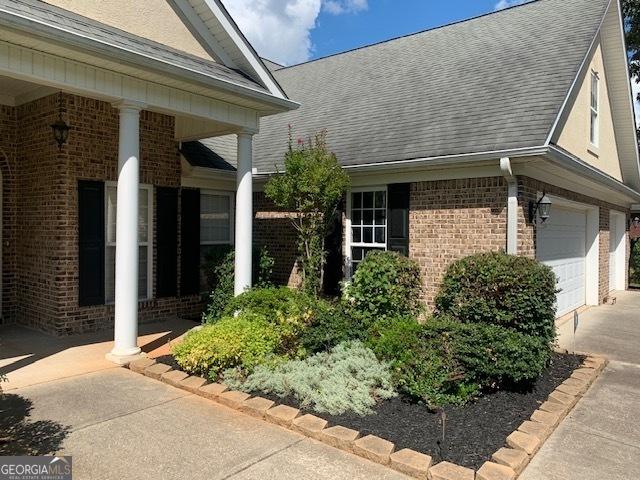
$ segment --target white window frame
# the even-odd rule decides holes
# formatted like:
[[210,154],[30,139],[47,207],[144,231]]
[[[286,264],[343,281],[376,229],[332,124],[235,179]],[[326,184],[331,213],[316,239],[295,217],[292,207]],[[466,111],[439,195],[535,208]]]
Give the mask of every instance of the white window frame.
[[[370,186],[353,188],[347,192],[346,204],[345,235],[345,249],[344,253],[345,263],[345,275],[346,279],[350,279],[353,274],[352,251],[352,247],[371,248],[375,248],[385,252],[388,248],[388,236],[389,232],[388,225],[388,190],[387,185],[380,185],[376,186]],[[366,192],[379,192],[381,191],[385,193],[385,202],[387,213],[385,216],[385,240],[384,245],[380,243],[353,242],[352,229],[352,194]],[[375,230],[374,232],[374,241],[375,239]]]
[[[590,114],[589,119],[589,134],[590,144],[595,147],[599,147],[600,127],[600,118],[599,114],[600,106],[600,78],[598,73],[592,69],[590,79],[589,110]],[[593,105],[594,87],[595,85],[595,93],[596,103],[595,108]]]
[[[153,186],[149,184],[140,184],[138,189],[147,191],[148,207],[148,229],[146,242],[138,242],[138,246],[143,246],[147,247],[147,293],[146,297],[137,299],[141,302],[147,301],[153,298],[153,288],[154,284],[153,269],[154,221],[154,205]],[[109,242],[107,229],[108,211],[108,191],[109,187],[115,187],[117,192],[117,182],[110,181],[105,182],[104,201],[104,211],[105,209],[104,220],[105,250],[109,247],[116,247],[116,242]],[[107,270],[106,265],[107,257],[105,253],[105,286],[107,281]],[[112,301],[105,304],[114,304]],[[117,211],[118,205],[115,206]]]
[[[228,196],[230,200],[229,204],[230,208],[229,218],[230,236],[229,242],[221,241],[204,241],[200,238],[200,247],[207,245],[226,245],[228,244],[233,246],[235,243],[235,192],[215,190],[205,189],[200,189],[200,196],[205,195]],[[201,215],[200,211],[199,215]]]

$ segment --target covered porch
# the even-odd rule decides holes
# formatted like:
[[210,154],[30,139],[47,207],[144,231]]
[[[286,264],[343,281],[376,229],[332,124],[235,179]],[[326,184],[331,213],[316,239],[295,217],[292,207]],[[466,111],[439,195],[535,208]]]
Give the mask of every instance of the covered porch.
[[[138,338],[139,317],[172,317],[197,300],[197,295],[183,296],[177,286],[180,270],[179,193],[181,187],[180,142],[233,134],[238,139],[235,198],[235,293],[239,293],[251,285],[252,257],[252,138],[258,131],[260,117],[296,107],[265,78],[230,68],[222,62],[208,62],[136,37],[128,38],[123,32],[74,14],[60,21],[61,9],[51,12],[36,9],[15,11],[3,4],[0,49],[0,160],[2,180],[1,312],[4,323],[20,323],[59,335],[98,330],[96,323],[112,316],[114,344],[107,358],[122,365],[141,353]],[[173,219],[162,224],[165,212],[159,202],[167,189],[172,189]],[[161,291],[168,280],[174,287],[166,295]],[[164,257],[162,251],[173,248],[172,256]]]

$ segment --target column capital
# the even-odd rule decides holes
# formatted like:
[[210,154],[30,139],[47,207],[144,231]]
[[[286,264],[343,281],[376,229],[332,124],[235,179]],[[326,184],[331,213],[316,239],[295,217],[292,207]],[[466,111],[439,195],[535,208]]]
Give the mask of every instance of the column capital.
[[251,137],[256,134],[260,132],[259,131],[258,129],[247,128],[243,128],[237,132],[238,137],[247,137],[247,136]]
[[112,103],[112,106],[122,111],[123,110],[140,111],[146,109],[147,105],[141,102],[134,101],[125,99],[123,99]]

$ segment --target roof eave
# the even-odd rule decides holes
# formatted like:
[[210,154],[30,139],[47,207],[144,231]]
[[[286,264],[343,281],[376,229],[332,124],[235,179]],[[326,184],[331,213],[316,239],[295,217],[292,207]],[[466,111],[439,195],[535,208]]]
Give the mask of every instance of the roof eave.
[[268,92],[255,89],[230,81],[214,77],[149,56],[139,54],[118,46],[97,40],[35,21],[31,19],[14,15],[10,12],[4,12],[0,17],[0,25],[19,31],[23,34],[40,37],[69,47],[77,48],[115,60],[135,66],[142,66],[171,77],[206,87],[231,93],[264,104],[264,115],[297,109],[300,105],[296,102],[273,95]]

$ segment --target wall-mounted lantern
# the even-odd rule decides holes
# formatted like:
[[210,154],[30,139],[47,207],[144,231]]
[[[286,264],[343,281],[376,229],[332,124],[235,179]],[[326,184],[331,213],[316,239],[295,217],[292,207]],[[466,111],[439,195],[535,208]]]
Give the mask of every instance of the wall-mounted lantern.
[[53,130],[54,138],[57,143],[60,151],[62,150],[62,146],[67,142],[70,128],[66,123],[62,117],[62,92],[60,92],[59,97],[59,116],[57,120],[50,126]]
[[537,223],[537,218],[538,216],[543,224],[549,219],[552,202],[544,192],[542,196],[537,202],[531,202],[529,205],[529,219],[530,223]]

